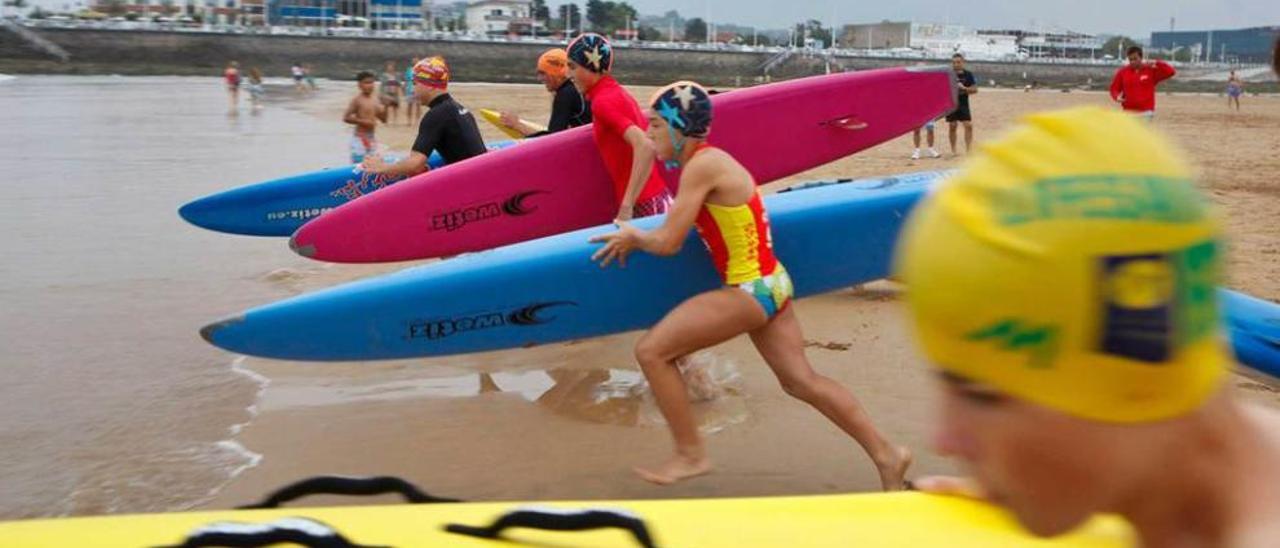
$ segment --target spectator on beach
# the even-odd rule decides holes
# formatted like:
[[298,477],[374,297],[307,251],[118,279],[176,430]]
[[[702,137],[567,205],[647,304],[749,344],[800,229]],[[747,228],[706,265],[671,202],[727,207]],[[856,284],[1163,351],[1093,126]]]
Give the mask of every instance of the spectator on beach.
[[914,150],[911,156],[911,160],[918,160],[921,156],[921,131],[924,130],[927,134],[928,153],[931,158],[940,158],[941,155],[935,150],[935,120],[931,120],[922,127],[914,128],[913,135]]
[[387,107],[388,120],[395,120],[401,100],[402,89],[397,72],[393,61],[387,61],[385,67],[382,77],[380,94],[382,103]]
[[305,76],[305,72],[300,63],[295,62],[291,65],[290,72],[295,84],[294,85],[294,90],[301,94],[307,91],[304,81]]
[[957,126],[963,124],[964,132],[965,152],[968,153],[971,149],[973,137],[972,118],[969,97],[978,93],[975,76],[965,68],[965,58],[959,53],[952,55],[952,66],[957,78],[959,86],[959,92],[957,108],[945,117],[948,124],[950,149],[953,156],[957,155]]
[[420,62],[421,58],[415,56],[405,70],[403,84],[404,88],[406,123],[411,125],[419,120],[422,115],[422,107],[421,103],[417,101],[414,91],[413,74],[414,67]]
[[314,91],[318,89],[318,86],[313,75],[312,66],[309,64],[304,64],[302,67],[305,82],[309,91]]
[[236,112],[238,109],[238,96],[241,79],[238,62],[233,60],[229,62],[223,74],[229,95],[230,105],[230,112]]
[[361,163],[367,157],[378,153],[375,132],[378,121],[385,123],[388,121],[387,109],[375,95],[377,80],[373,72],[363,71],[355,75],[359,93],[352,98],[344,115],[343,121],[354,126],[353,133],[350,142],[351,163]]
[[554,48],[542,53],[537,62],[536,75],[548,91],[554,94],[550,119],[545,130],[538,131],[525,125],[514,113],[506,112],[501,113],[501,121],[504,126],[516,130],[526,137],[536,137],[550,134],[591,123],[591,111],[581,94],[568,77],[568,61],[567,52],[560,48]]
[[1228,99],[1228,108],[1230,109],[1233,103],[1237,112],[1240,110],[1240,103],[1239,98],[1244,92],[1244,81],[1237,75],[1235,70],[1231,70],[1227,82],[1226,92]]
[[262,98],[264,94],[263,79],[261,71],[256,67],[250,68],[249,85],[249,92],[252,108],[257,110],[262,108]]
[[1159,83],[1176,75],[1176,70],[1166,62],[1158,60],[1144,60],[1143,48],[1135,45],[1129,47],[1126,51],[1128,63],[1116,72],[1110,87],[1110,95],[1113,101],[1120,102],[1124,111],[1143,117],[1149,122],[1154,118],[1156,103],[1156,88]]

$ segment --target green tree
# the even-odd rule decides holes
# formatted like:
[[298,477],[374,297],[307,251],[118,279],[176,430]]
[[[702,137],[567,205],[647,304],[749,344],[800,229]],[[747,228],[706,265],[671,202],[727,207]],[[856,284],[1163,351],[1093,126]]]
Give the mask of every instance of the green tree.
[[827,47],[833,46],[831,31],[823,27],[820,21],[811,19],[803,23],[798,23],[795,27],[795,40],[793,44],[798,47],[803,47],[805,44],[805,37],[820,41]]
[[533,19],[537,22],[541,22],[545,25],[550,18],[550,9],[547,5],[545,0],[532,0],[531,7],[531,14]]
[[602,33],[609,19],[609,10],[605,1],[597,0],[588,0],[586,3],[586,18],[592,31]]
[[1185,47],[1180,47],[1173,51],[1172,60],[1178,62],[1188,62],[1192,61],[1192,52],[1190,48],[1183,46]]
[[663,37],[661,32],[652,26],[643,25],[638,28],[638,39],[644,41],[660,41]]
[[[552,22],[551,28],[567,31],[572,31],[580,27],[581,23],[581,12],[579,6],[575,3],[571,4],[563,4],[558,7],[556,21]],[[564,28],[566,19],[568,20],[568,29]]]
[[625,29],[629,26],[634,30],[638,23],[638,13],[636,9],[624,1],[625,2],[606,2],[609,9],[609,19],[610,33],[620,29]]
[[1114,55],[1118,58],[1123,58],[1127,49],[1132,46],[1137,45],[1135,41],[1126,36],[1114,36],[1107,40],[1103,45],[1101,50],[1104,55]]
[[586,16],[592,31],[605,35],[610,35],[619,30],[627,28],[629,23],[633,29],[639,16],[637,10],[626,2],[619,2],[596,0],[589,0],[586,5]]
[[684,31],[684,41],[694,43],[705,42],[707,38],[708,28],[707,24],[702,18],[693,18],[686,23]]

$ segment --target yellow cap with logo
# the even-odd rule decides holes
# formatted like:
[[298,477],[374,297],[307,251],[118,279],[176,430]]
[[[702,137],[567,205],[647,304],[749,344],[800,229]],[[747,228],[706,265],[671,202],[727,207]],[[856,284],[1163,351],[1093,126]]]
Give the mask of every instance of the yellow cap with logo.
[[1220,336],[1216,295],[1221,253],[1219,221],[1193,184],[1191,170],[1175,148],[1131,115],[1097,108],[1079,108],[1030,116],[1007,136],[984,147],[918,207],[904,230],[897,256],[897,273],[907,285],[907,298],[919,338],[929,358],[943,370],[992,387],[1014,397],[1087,419],[1111,422],[1154,421],[1181,415],[1201,405],[1222,383],[1230,360]]

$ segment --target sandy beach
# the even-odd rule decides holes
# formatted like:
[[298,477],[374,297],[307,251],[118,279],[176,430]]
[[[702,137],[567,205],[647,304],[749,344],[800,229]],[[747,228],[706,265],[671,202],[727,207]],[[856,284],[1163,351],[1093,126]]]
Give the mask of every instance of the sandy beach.
[[[631,475],[630,466],[657,461],[671,444],[639,382],[629,350],[638,334],[629,334],[532,349],[427,360],[354,364],[307,364],[248,359],[242,365],[271,380],[258,403],[259,413],[238,437],[244,447],[263,456],[259,464],[236,479],[205,507],[224,508],[253,501],[278,486],[315,474],[398,475],[435,494],[471,500],[533,500],[732,496],[868,491],[878,487],[876,473],[859,448],[817,413],[784,394],[745,337],[719,346],[703,357],[722,384],[719,397],[698,405],[716,469],[711,475],[668,488],[652,486]],[[1181,144],[1201,171],[1201,184],[1223,210],[1231,243],[1227,285],[1264,298],[1280,301],[1280,190],[1275,160],[1280,150],[1280,97],[1245,97],[1243,113],[1228,112],[1223,98],[1210,95],[1161,95],[1156,126]],[[889,438],[913,448],[917,458],[909,476],[955,471],[950,463],[930,452],[933,381],[927,366],[913,348],[893,282],[881,282],[799,301],[796,310],[804,326],[813,367],[851,388]],[[937,148],[945,158],[910,161],[910,134],[850,158],[769,185],[770,189],[813,179],[883,175],[958,166],[963,159],[949,156],[945,123],[939,125]],[[1038,110],[1110,102],[1104,94],[984,90],[973,98],[977,144],[998,134],[1020,117]],[[538,123],[546,119],[550,97],[540,86],[457,84],[453,96],[468,107],[510,110]],[[276,273],[274,283],[298,293],[402,267],[395,265],[353,267],[317,264]],[[337,121],[354,86],[334,81],[315,97],[285,106]],[[1263,405],[1280,408],[1280,387],[1241,375],[1232,380],[1240,393]],[[401,118],[380,130],[380,140],[394,150],[406,150],[416,130]],[[482,120],[481,128],[488,141],[506,138]],[[320,496],[306,504],[330,504],[339,500]],[[631,88],[637,98],[647,98],[650,88]]]

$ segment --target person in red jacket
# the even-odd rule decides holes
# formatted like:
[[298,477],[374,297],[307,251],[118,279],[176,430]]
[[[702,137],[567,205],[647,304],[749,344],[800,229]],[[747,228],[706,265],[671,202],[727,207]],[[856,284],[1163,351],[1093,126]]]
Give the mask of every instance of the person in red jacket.
[[1161,82],[1176,75],[1176,71],[1171,65],[1159,60],[1144,61],[1144,52],[1140,46],[1131,46],[1126,51],[1128,64],[1117,71],[1110,87],[1110,94],[1113,100],[1121,103],[1124,110],[1145,117],[1149,122],[1154,116],[1156,86]]

